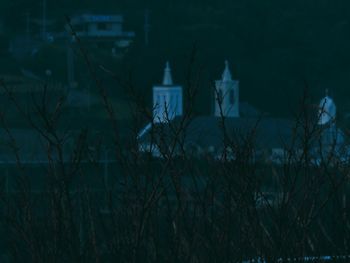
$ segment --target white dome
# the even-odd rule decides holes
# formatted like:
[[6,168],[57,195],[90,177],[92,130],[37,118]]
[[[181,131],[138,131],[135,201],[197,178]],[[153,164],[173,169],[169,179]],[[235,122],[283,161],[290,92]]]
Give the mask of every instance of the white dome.
[[328,96],[327,96],[322,99],[321,100],[319,105],[318,120],[318,124],[321,125],[327,124],[328,122],[333,121],[335,120],[336,114],[336,106],[332,99]]

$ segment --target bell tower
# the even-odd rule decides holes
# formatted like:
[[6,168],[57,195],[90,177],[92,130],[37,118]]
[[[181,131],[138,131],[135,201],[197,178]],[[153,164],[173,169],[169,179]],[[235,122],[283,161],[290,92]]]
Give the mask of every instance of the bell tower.
[[221,80],[215,80],[215,110],[214,115],[217,117],[239,117],[239,81],[233,80],[230,71],[228,61],[225,61],[225,68]]
[[182,87],[179,85],[174,85],[173,82],[169,62],[167,62],[164,71],[163,81],[161,85],[157,85],[153,87],[153,120],[155,123],[160,122],[165,122],[169,121],[173,119],[177,116],[182,116]]
[[318,111],[318,124],[320,128],[321,132],[320,142],[322,147],[321,149],[324,156],[329,156],[329,154],[336,150],[341,146],[344,141],[342,134],[336,126],[336,106],[332,98],[328,94],[328,90],[326,90],[326,96],[320,100]]

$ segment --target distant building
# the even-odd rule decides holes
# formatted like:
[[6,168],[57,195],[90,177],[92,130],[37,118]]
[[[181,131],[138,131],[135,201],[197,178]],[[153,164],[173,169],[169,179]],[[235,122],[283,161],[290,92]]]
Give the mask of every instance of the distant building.
[[[183,123],[182,115],[182,97],[181,86],[175,86],[172,81],[169,64],[167,63],[164,74],[163,86],[154,86],[153,94],[154,120],[149,124],[138,134],[139,146],[140,151],[150,153],[154,156],[163,158],[170,154],[174,156],[186,153],[196,157],[211,156],[215,159],[222,160],[230,160],[242,157],[246,158],[248,153],[251,159],[280,164],[287,162],[300,161],[306,146],[304,144],[303,136],[307,136],[303,126],[295,127],[295,122],[291,120],[266,116],[247,103],[239,103],[239,84],[238,80],[233,80],[227,62],[221,79],[215,82],[215,108],[212,116],[198,116]],[[344,148],[344,133],[335,125],[336,107],[331,97],[327,96],[319,103],[318,118],[311,119],[310,129],[316,129],[308,145],[311,159],[315,164],[319,164],[333,152],[338,157],[345,158],[349,151]]]
[[320,100],[318,111],[318,116],[317,123],[319,127],[320,135],[317,142],[315,142],[315,156],[317,156],[317,162],[321,162],[323,158],[325,160],[331,156],[335,157],[339,157],[343,158],[347,156],[349,152],[345,146],[345,136],[342,130],[336,126],[336,106],[332,98],[329,96],[326,90],[326,96]]
[[183,113],[183,97],[182,86],[178,85],[174,85],[172,77],[171,70],[169,62],[166,62],[162,84],[153,86],[153,99],[152,118],[152,122],[148,123],[139,133],[137,137],[139,139],[149,132],[153,124],[158,123],[166,123],[172,121],[176,117],[180,117]]
[[174,85],[173,82],[169,62],[167,62],[164,70],[164,74],[163,81],[161,85],[157,85],[153,87],[153,116],[154,122],[161,122],[163,123],[172,120],[177,116],[182,116],[182,87],[178,85]]
[[128,47],[131,43],[135,37],[135,33],[130,31],[123,31],[123,24],[124,20],[122,15],[113,15],[91,14],[87,13],[85,14],[77,15],[72,17],[70,22],[75,34],[80,38],[90,41],[107,42],[113,42],[113,45],[120,48]]
[[222,79],[215,81],[215,116],[220,117],[220,116],[227,117],[239,117],[239,83],[237,80],[233,80],[228,65],[228,61],[225,62],[225,67],[224,71],[222,75]]
[[[182,144],[175,145],[174,154],[180,154],[184,150],[188,152],[192,155],[199,156],[208,154],[217,159],[225,158],[230,159],[237,157],[237,149],[244,144],[245,138],[251,134],[256,135],[253,141],[259,150],[259,154],[270,155],[278,153],[279,155],[283,155],[283,146],[290,142],[292,128],[293,126],[291,121],[282,119],[266,118],[261,119],[262,116],[260,112],[247,103],[242,103],[241,108],[239,106],[239,81],[233,80],[229,68],[227,60],[221,80],[215,81],[215,108],[212,116],[200,116],[190,120],[184,129],[183,134],[175,134],[181,124],[182,106],[182,90],[181,86],[173,85],[169,64],[167,63],[164,74],[163,85],[153,87],[153,96],[154,118],[153,123],[147,125],[139,134],[139,149],[143,152],[151,152],[153,156],[162,157],[168,150],[176,136],[180,136]],[[225,127],[222,126],[222,117],[225,117]],[[159,138],[158,134],[163,134],[165,138]],[[253,145],[249,145],[250,149],[253,150]]]
[[319,104],[318,115],[318,124],[321,125],[325,125],[328,123],[330,123],[335,124],[336,116],[336,106],[333,100],[326,93],[326,96],[322,99],[321,100]]

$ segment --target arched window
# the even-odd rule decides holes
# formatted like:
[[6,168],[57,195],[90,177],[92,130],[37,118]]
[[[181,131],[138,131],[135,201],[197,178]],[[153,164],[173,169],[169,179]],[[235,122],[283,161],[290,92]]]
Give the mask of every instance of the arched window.
[[229,93],[229,101],[232,106],[234,103],[235,96],[234,95],[234,91],[232,88]]

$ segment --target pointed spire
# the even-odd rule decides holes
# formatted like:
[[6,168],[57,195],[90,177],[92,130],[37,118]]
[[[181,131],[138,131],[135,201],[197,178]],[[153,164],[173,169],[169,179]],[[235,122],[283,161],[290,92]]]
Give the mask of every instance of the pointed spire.
[[172,79],[170,66],[168,60],[166,63],[166,66],[164,70],[163,84],[164,86],[168,86],[173,85],[173,83]]
[[225,60],[225,69],[222,75],[222,81],[224,82],[228,81],[232,81],[232,77],[229,69],[229,64],[227,60]]

